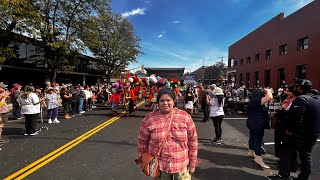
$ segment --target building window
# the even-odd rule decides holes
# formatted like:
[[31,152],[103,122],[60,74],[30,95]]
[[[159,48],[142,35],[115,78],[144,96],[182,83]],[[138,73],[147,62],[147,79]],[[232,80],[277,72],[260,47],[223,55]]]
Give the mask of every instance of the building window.
[[240,60],[240,65],[243,65],[243,59]]
[[266,51],[265,56],[266,59],[270,59],[272,56],[272,50],[270,49]]
[[281,45],[279,48],[279,51],[280,55],[284,55],[287,54],[287,44],[283,44],[285,45]]
[[265,87],[270,87],[270,70],[265,70]]
[[255,55],[255,60],[256,62],[260,61],[260,54],[259,53]]
[[234,67],[238,66],[237,65],[237,61],[235,59],[234,63]]
[[299,79],[306,79],[306,65],[300,65],[296,67],[296,77]]
[[250,72],[246,73],[246,87],[250,87],[250,73],[248,73]]
[[259,72],[257,71],[255,72],[254,73],[254,80],[256,84],[259,84]]
[[250,64],[251,62],[251,58],[249,57],[247,57],[247,64]]
[[239,85],[242,85],[243,83],[243,77],[241,73],[239,76]]
[[297,50],[309,49],[308,48],[308,37],[303,38],[298,40],[298,45]]
[[230,66],[228,67],[234,67],[234,59],[230,59]]
[[285,69],[283,68],[281,68],[278,70],[279,74],[279,85],[280,87],[284,85],[285,85]]

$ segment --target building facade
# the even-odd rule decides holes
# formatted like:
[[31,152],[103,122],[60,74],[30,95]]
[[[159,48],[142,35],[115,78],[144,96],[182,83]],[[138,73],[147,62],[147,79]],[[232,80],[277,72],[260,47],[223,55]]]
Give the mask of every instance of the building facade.
[[[11,47],[14,51],[16,57],[8,59],[1,65],[0,72],[0,79],[7,84],[19,83],[24,85],[33,83],[32,84],[43,87],[45,86],[47,77],[47,66],[44,62],[44,49],[41,41],[37,41],[31,38],[25,37],[20,35],[16,35],[17,39],[12,43]],[[102,84],[104,83],[105,73],[97,68],[97,60],[91,57],[84,55],[80,54],[76,57],[79,63],[75,64],[75,68],[71,71],[67,73],[62,72],[58,71],[56,79],[56,82],[61,83],[85,84],[92,85],[97,83]]]
[[312,2],[285,18],[282,12],[264,24],[229,47],[228,72],[228,82],[233,84],[251,86],[258,84],[264,87],[268,86],[277,89],[283,84],[292,84],[295,78],[305,78],[311,80],[315,88],[320,89],[320,28],[319,24],[320,20],[320,1],[312,1]]

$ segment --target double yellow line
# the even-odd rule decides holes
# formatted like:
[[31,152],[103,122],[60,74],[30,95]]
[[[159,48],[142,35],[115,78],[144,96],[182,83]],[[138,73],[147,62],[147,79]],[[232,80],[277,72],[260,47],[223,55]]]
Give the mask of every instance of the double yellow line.
[[[124,111],[122,113],[117,116],[112,118],[87,132],[57,149],[25,167],[9,176],[4,179],[5,180],[9,180],[14,179],[19,180],[24,178],[39,169],[55,159],[61,155],[77,145],[83,141],[87,139],[104,128],[116,121],[127,113],[128,112]],[[144,101],[143,101],[138,104],[137,103],[137,107],[144,103]]]

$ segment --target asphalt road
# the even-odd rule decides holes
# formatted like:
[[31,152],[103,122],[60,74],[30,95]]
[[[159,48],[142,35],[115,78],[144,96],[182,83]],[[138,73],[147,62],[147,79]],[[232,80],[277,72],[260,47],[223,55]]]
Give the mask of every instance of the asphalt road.
[[[11,141],[1,146],[0,157],[0,179],[19,179],[45,180],[56,179],[75,179],[80,180],[88,179],[127,180],[148,179],[140,172],[138,166],[133,162],[137,157],[137,139],[140,122],[148,112],[144,111],[141,106],[137,109],[134,117],[124,115],[119,118],[113,118],[112,113],[109,107],[100,106],[95,109],[84,114],[68,120],[61,119],[61,123],[57,124],[43,124],[48,126],[48,130],[42,130],[38,136],[28,137],[23,136],[24,130],[24,124],[23,120],[10,122],[4,130],[2,137]],[[209,140],[213,138],[214,131],[212,122],[204,123],[200,122],[203,114],[199,113],[192,116],[197,127],[199,146],[198,158],[201,162],[193,175],[192,179],[196,179],[240,180],[253,180],[266,179],[267,176],[273,173],[277,173],[277,162],[273,155],[273,145],[265,146],[267,153],[264,157],[267,164],[271,166],[271,170],[264,170],[258,167],[247,155],[247,151],[248,131],[245,125],[245,116],[226,116],[222,124],[223,132],[223,143],[219,145],[212,145]],[[318,155],[320,151],[319,144],[317,144],[314,150],[314,168],[311,179],[314,180],[320,179],[320,160]],[[273,136],[272,130],[266,130],[264,142],[272,142]],[[42,125],[38,123],[38,129]]]

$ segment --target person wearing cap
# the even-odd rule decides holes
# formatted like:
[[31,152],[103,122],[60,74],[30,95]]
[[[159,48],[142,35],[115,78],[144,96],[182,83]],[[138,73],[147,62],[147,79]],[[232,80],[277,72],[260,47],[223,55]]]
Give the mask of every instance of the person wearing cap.
[[7,140],[3,140],[1,137],[3,129],[2,131],[2,129],[5,125],[8,119],[7,114],[9,111],[9,109],[6,100],[10,93],[7,89],[6,91],[7,86],[6,84],[0,83],[0,143],[5,143],[9,141]]
[[[60,123],[60,121],[58,119],[58,111],[60,105],[61,107],[61,103],[59,103],[58,98],[60,98],[60,96],[59,94],[55,92],[53,87],[49,87],[46,92],[45,97],[47,108],[48,122],[49,124],[54,123]],[[52,115],[54,116],[54,120],[51,119]]]
[[217,88],[216,84],[212,84],[209,86],[209,90],[210,88],[212,92],[216,89],[214,88]]
[[247,107],[247,111],[248,117],[246,123],[247,126],[249,130],[250,135],[249,138],[249,147],[248,156],[252,158],[254,158],[254,160],[257,164],[263,168],[268,169],[270,169],[270,167],[264,163],[264,162],[261,155],[262,153],[261,151],[262,143],[264,135],[264,129],[268,129],[270,128],[269,119],[268,109],[266,105],[269,102],[273,99],[273,97],[270,89],[265,89],[257,88],[252,91],[252,92],[249,97],[250,100]]
[[295,91],[299,96],[293,100],[292,104],[289,110],[289,117],[291,124],[287,127],[286,133],[290,135],[291,134],[295,137],[296,147],[298,151],[301,162],[301,171],[297,178],[300,180],[304,180],[308,179],[311,173],[312,167],[312,149],[317,141],[320,135],[320,92],[313,88],[311,81],[304,79],[299,79],[294,82],[295,87]]
[[211,99],[209,95],[206,96],[207,105],[210,107],[210,113],[209,115],[213,122],[213,123],[215,130],[215,138],[210,142],[215,143],[221,143],[222,141],[221,137],[222,135],[222,130],[221,125],[225,114],[224,113],[223,107],[224,105],[224,94],[222,89],[218,87],[216,87],[213,92],[212,90],[213,98],[212,97]]

